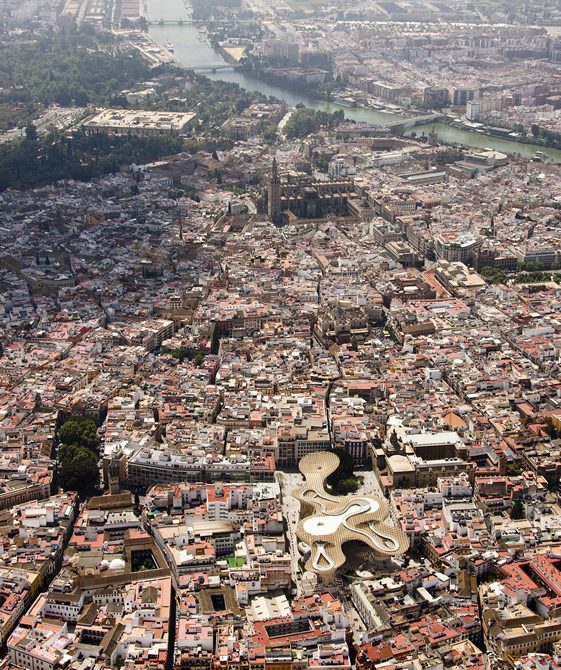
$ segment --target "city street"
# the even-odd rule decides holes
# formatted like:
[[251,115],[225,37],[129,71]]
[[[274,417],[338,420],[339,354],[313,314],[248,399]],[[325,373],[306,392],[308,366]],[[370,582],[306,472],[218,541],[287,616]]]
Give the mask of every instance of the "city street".
[[359,476],[363,477],[364,481],[363,485],[359,489],[357,493],[362,493],[368,495],[373,495],[377,496],[384,497],[384,495],[379,481],[374,471],[371,469],[369,470],[360,471],[356,473]]
[[291,564],[292,578],[296,586],[297,594],[302,596],[302,574],[299,567],[298,561],[300,557],[297,544],[296,527],[298,522],[300,509],[299,503],[293,496],[293,492],[303,484],[304,480],[300,473],[285,473],[277,472],[277,479],[281,488],[282,496],[282,508],[287,528],[287,539],[289,550],[291,557]]

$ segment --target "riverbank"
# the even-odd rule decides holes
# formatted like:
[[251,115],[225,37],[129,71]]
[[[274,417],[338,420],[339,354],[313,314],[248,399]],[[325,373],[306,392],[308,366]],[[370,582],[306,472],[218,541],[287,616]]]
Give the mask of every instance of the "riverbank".
[[[317,99],[305,92],[296,92],[276,84],[271,84],[252,77],[239,69],[231,70],[208,71],[215,67],[220,68],[227,64],[223,56],[202,39],[197,26],[190,24],[179,25],[154,25],[150,27],[150,37],[163,46],[169,41],[175,48],[174,56],[176,62],[189,69],[206,69],[205,75],[212,80],[221,80],[236,84],[249,91],[256,91],[264,95],[282,100],[290,107],[295,107],[300,104],[332,113],[341,109],[349,120],[378,124],[390,124],[404,121],[404,117],[394,113],[370,108],[350,107],[331,101]],[[536,151],[536,146],[458,129],[440,122],[412,129],[415,133],[421,128],[428,134],[430,128],[435,128],[440,141],[445,144],[458,145],[484,149],[489,148],[510,154],[519,155],[531,161]],[[147,0],[152,15],[165,20],[171,20],[188,17],[183,0]],[[540,147],[552,162],[561,164],[561,150],[549,149]]]
[[548,149],[559,150],[561,147],[552,146],[548,144],[545,144],[536,137],[522,133],[518,133],[508,128],[498,127],[494,127],[481,123],[473,124],[469,122],[464,122],[460,120],[448,118],[445,122],[453,127],[484,135],[495,138],[502,138],[522,144],[526,144],[534,146],[539,150],[544,149]]
[[[516,139],[501,136],[489,131],[485,128],[471,129],[450,120],[443,119],[437,124],[430,122],[418,125],[405,131],[406,136],[419,135],[418,128],[426,134],[434,129],[442,143],[454,146],[466,146],[465,142],[455,140],[447,141],[442,137],[447,135],[441,131],[444,127],[464,133],[469,133],[472,137],[472,141],[467,145],[476,148],[495,149],[499,148],[496,141],[503,143],[499,150],[509,154],[518,155],[531,159],[535,158],[556,163],[561,163],[561,150],[552,147],[548,147],[537,141],[533,141],[532,138]],[[474,138],[482,138],[480,141]]]
[[148,34],[136,31],[130,32],[119,31],[113,33],[124,38],[129,45],[138,51],[141,55],[149,64],[151,68],[155,68],[161,65],[176,65],[181,67],[182,65],[177,59],[169,47],[169,43],[160,43]]
[[318,85],[302,80],[290,78],[277,73],[277,69],[269,67],[261,67],[254,60],[243,64],[239,69],[249,78],[263,82],[286,91],[290,91],[298,95],[304,95],[318,102],[325,102],[349,109],[374,110],[393,117],[400,117],[405,120],[421,114],[423,110],[415,110],[407,111],[394,104],[380,100],[373,101],[369,104],[364,104],[367,94],[362,91],[350,88],[336,87],[328,92],[323,89],[323,85]]
[[424,131],[427,136],[432,131],[436,132],[440,143],[455,146],[471,147],[477,149],[493,149],[511,155],[519,156],[532,161],[537,151],[543,151],[549,162],[561,164],[561,150],[544,148],[536,145],[509,140],[471,131],[455,128],[442,122],[411,128],[405,132],[406,136],[410,136],[414,131],[419,135],[419,130]]

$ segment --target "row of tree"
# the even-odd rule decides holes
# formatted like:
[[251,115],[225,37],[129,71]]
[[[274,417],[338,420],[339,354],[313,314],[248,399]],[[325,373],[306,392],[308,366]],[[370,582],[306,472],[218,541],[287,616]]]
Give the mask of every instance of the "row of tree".
[[500,268],[485,266],[480,270],[480,274],[489,282],[493,284],[503,284],[510,279],[516,283],[520,284],[531,283],[539,283],[553,281],[561,284],[561,274],[556,274],[550,271],[544,270],[529,270],[525,271],[521,269],[527,266],[520,266],[519,271],[508,273]]
[[58,467],[59,482],[63,489],[69,491],[77,491],[81,498],[84,499],[96,493],[99,486],[99,447],[100,441],[97,432],[97,426],[93,420],[85,418],[74,418],[65,422],[58,433],[57,463]]
[[545,146],[555,148],[561,148],[561,133],[553,131],[535,124],[531,125],[531,131],[534,138],[542,141]]

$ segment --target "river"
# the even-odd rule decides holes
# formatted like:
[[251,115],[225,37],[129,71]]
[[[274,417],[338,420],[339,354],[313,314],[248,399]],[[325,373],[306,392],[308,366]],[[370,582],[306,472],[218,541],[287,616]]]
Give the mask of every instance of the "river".
[[[395,114],[364,108],[351,108],[321,100],[271,84],[267,83],[236,70],[221,70],[215,73],[204,72],[210,79],[226,81],[235,83],[246,89],[284,100],[292,106],[302,103],[310,107],[331,112],[342,108],[347,118],[373,123],[382,123],[403,118]],[[150,35],[158,42],[162,44],[169,42],[174,45],[176,58],[181,65],[192,69],[223,66],[226,62],[221,54],[213,49],[201,35],[196,25],[185,24],[183,25],[154,25],[150,27]],[[433,126],[443,142],[454,143],[477,148],[492,148],[506,153],[517,154],[530,159],[540,147],[454,128],[442,123],[438,123],[431,126],[416,127],[415,131],[428,133]],[[146,0],[151,21],[188,19],[189,15],[184,0]],[[551,162],[561,163],[561,150],[543,148]]]

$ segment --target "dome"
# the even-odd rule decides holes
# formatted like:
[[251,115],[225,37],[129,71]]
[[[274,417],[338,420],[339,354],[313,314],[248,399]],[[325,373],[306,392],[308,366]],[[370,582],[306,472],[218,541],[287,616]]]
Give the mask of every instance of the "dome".
[[109,561],[108,561],[105,559],[103,559],[100,564],[100,568],[103,570],[105,570],[109,568]]
[[109,569],[112,570],[121,570],[125,568],[125,561],[121,559],[117,558],[114,558],[109,564]]

